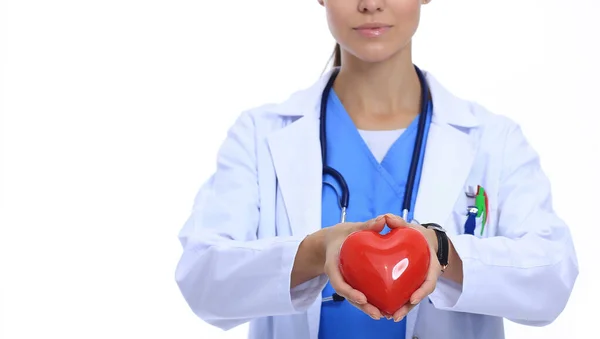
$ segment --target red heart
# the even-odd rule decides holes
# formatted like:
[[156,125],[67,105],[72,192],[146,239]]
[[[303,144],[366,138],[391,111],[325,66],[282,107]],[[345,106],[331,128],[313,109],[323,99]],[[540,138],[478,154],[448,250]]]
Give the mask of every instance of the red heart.
[[350,234],[345,240],[340,249],[339,265],[342,276],[348,284],[365,295],[369,303],[381,310],[384,314],[392,315],[409,301],[410,296],[422,285],[428,272],[430,261],[430,250],[426,239],[419,231],[409,227],[398,227],[383,235],[374,231],[360,231]]

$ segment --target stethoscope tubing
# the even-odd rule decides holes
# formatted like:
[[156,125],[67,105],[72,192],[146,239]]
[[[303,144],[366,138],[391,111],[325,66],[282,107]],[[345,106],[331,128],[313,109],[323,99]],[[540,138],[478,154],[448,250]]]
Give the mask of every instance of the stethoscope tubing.
[[[431,95],[425,78],[422,72],[415,66],[421,85],[421,108],[418,120],[417,135],[412,155],[402,207],[402,216],[404,220],[408,220],[417,173],[419,169],[422,151],[425,135],[425,129],[427,121],[427,116],[430,111],[428,108],[431,102]],[[326,117],[327,105],[330,91],[339,72],[339,68],[335,68],[323,91],[320,108],[320,131],[319,131],[323,171],[323,175],[331,175],[340,187],[341,192],[340,197],[341,216],[340,221],[342,223],[346,221],[346,215],[349,204],[350,193],[348,185],[345,179],[341,173],[327,164],[327,146]],[[333,301],[337,302],[344,301],[345,298],[335,293],[330,297],[324,297],[321,302],[326,302]]]
[[[411,160],[405,193],[402,206],[402,217],[407,221],[411,205],[416,177],[417,172],[420,164],[420,158],[425,136],[425,129],[427,120],[428,106],[431,100],[429,88],[422,72],[415,66],[416,71],[421,85],[421,105],[416,138]],[[329,175],[333,177],[340,187],[341,192],[339,201],[342,212],[341,222],[345,222],[346,214],[349,204],[350,192],[346,181],[341,173],[327,164],[327,135],[326,131],[327,105],[330,92],[339,73],[339,68],[335,68],[323,91],[320,106],[320,129],[319,133],[323,171],[323,175]]]

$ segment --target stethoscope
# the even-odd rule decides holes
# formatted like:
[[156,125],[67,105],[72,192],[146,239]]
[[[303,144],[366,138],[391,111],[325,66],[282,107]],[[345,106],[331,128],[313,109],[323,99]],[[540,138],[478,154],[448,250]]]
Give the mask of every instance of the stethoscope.
[[[424,76],[418,67],[415,66],[421,85],[421,107],[416,138],[414,147],[405,191],[403,199],[402,212],[403,219],[407,220],[410,209],[417,172],[419,168],[421,151],[424,145],[425,130],[428,112],[432,112],[428,108],[431,103],[431,98],[429,88]],[[321,100],[320,113],[320,141],[323,169],[323,176],[330,175],[340,187],[339,202],[341,209],[340,223],[346,222],[346,215],[349,203],[349,198],[350,192],[346,181],[341,173],[335,169],[327,165],[327,145],[326,122],[326,114],[329,95],[335,80],[340,71],[337,67],[333,72],[323,91]]]
[[[418,67],[414,66],[421,84],[421,106],[417,130],[417,134],[413,151],[402,207],[402,216],[404,220],[408,220],[417,172],[421,161],[421,152],[424,145],[425,132],[428,112],[433,112],[429,107],[431,104],[431,97],[429,88],[424,76]],[[341,191],[339,195],[338,193],[341,210],[340,224],[346,221],[346,215],[349,203],[350,192],[346,181],[341,173],[327,164],[327,145],[326,122],[327,105],[330,92],[336,78],[339,73],[339,68],[336,68],[333,72],[323,91],[321,100],[320,113],[320,141],[323,169],[323,176],[328,175],[332,177],[339,186]],[[334,301],[338,302],[346,300],[335,292],[331,297],[322,298],[322,302]]]

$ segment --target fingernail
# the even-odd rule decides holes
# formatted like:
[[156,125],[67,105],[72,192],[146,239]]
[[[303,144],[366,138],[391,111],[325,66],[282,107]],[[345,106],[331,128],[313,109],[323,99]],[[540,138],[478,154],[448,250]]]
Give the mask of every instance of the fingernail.
[[375,320],[379,320],[381,319],[374,314],[370,314],[371,315],[369,316]]
[[418,299],[413,299],[411,302],[412,305],[415,305],[419,303],[421,301]]
[[381,215],[376,218],[376,222],[381,221],[384,217],[385,216]]
[[398,322],[402,320],[403,318],[403,316],[402,316],[400,317],[399,317],[395,319],[394,318],[394,322]]

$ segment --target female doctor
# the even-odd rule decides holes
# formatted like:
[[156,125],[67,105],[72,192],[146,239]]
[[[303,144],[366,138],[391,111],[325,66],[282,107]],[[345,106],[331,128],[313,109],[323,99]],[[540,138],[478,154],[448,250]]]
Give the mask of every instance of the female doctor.
[[[286,102],[250,109],[239,116],[219,151],[216,171],[198,192],[192,213],[179,235],[184,250],[176,270],[176,280],[186,302],[200,319],[225,330],[249,322],[251,339],[409,339],[504,339],[503,319],[531,326],[543,326],[552,323],[565,307],[578,274],[578,264],[569,230],[553,210],[549,183],[540,166],[539,158],[515,123],[472,102],[453,96],[430,74],[413,65],[411,57],[411,39],[418,26],[421,7],[427,0],[318,0],[325,9],[331,33],[337,41],[334,67],[311,87],[293,94]],[[432,253],[429,276],[407,304],[392,315],[384,315],[360,292],[345,284],[336,265],[340,245],[351,232],[368,228],[382,233],[406,223],[420,231],[428,241]]]

